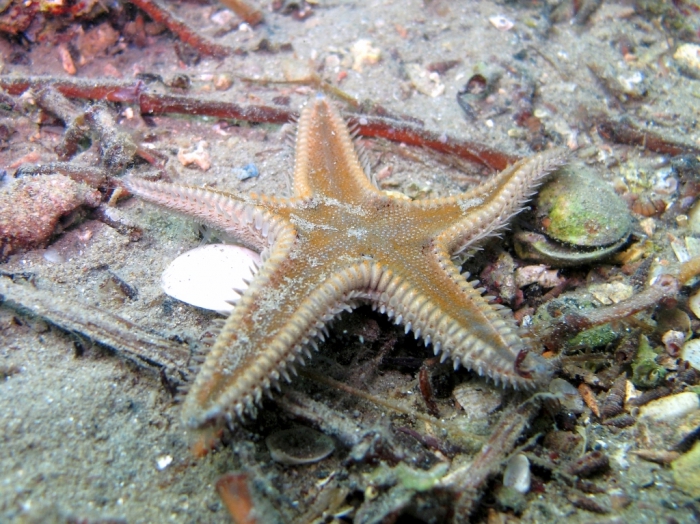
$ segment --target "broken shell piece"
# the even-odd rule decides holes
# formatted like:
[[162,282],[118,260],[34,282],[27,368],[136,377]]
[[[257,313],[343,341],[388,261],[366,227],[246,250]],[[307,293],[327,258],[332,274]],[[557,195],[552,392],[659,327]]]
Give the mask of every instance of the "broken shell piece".
[[666,421],[666,422],[681,418],[700,409],[700,397],[695,393],[689,391],[665,397],[651,402],[640,409],[640,419],[645,419],[657,422]]
[[494,27],[500,31],[508,31],[514,27],[514,23],[509,19],[502,15],[497,15],[491,16],[488,20]]
[[700,339],[692,339],[684,344],[680,354],[681,358],[689,363],[696,370],[700,371]]
[[201,170],[206,171],[211,167],[211,163],[210,156],[207,150],[205,148],[209,145],[204,141],[200,141],[194,149],[179,149],[177,156],[179,162],[184,166],[188,166],[195,163]]
[[244,279],[249,279],[255,271],[255,266],[260,264],[260,256],[256,252],[240,246],[221,244],[212,244],[199,247],[182,254],[174,260],[163,273],[161,281],[162,288],[169,296],[195,306],[228,314],[234,308],[230,301],[236,301],[240,296],[233,289],[244,289],[248,286]]
[[697,290],[689,299],[688,304],[695,317],[700,319],[700,290]]
[[531,483],[531,479],[530,464],[528,459],[524,454],[520,453],[510,457],[504,473],[503,482],[504,486],[512,488],[520,493],[525,494],[529,491]]
[[317,462],[327,457],[334,451],[335,445],[333,439],[324,434],[307,427],[300,427],[276,432],[266,438],[266,444],[273,460],[284,465],[299,465]]
[[604,305],[616,304],[632,297],[634,293],[633,287],[622,282],[614,281],[613,282],[592,284],[588,286],[588,290],[595,299]]

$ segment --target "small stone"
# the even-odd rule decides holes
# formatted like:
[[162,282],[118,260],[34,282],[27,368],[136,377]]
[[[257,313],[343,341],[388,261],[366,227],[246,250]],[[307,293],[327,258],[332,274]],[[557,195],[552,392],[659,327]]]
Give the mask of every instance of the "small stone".
[[172,463],[173,459],[173,457],[169,455],[163,455],[156,458],[156,466],[159,471],[161,471],[165,469]]
[[204,141],[200,141],[194,149],[179,149],[177,155],[178,161],[184,166],[188,166],[195,163],[201,170],[206,171],[211,167],[211,163],[210,156],[207,150],[205,148],[209,145]]
[[74,62],[70,52],[68,48],[65,44],[59,44],[57,47],[57,51],[64,71],[70,75],[74,75],[78,72]]
[[161,283],[164,292],[174,298],[195,306],[227,314],[233,310],[233,305],[229,302],[239,299],[239,294],[233,289],[244,289],[248,286],[243,279],[250,279],[255,271],[255,265],[260,263],[260,256],[252,250],[239,246],[224,244],[210,244],[190,250],[176,258],[163,273]]
[[361,72],[364,65],[368,64],[371,65],[376,64],[381,58],[381,49],[372,46],[372,41],[365,39],[360,39],[353,44],[351,48],[351,52],[353,60],[352,69],[356,71]]
[[62,175],[40,175],[13,179],[0,187],[0,260],[16,252],[45,246],[56,232],[61,217],[68,215],[81,206],[93,208],[99,206],[101,199],[100,192]]
[[93,61],[96,57],[104,55],[107,50],[118,42],[120,35],[107,21],[80,34],[76,40],[75,45],[79,52],[80,56],[78,65],[83,66]]
[[417,91],[428,96],[435,98],[443,94],[445,90],[445,85],[441,82],[439,74],[435,72],[431,72],[417,64],[408,64],[406,67],[406,72],[412,85]]
[[696,79],[700,79],[700,45],[687,43],[679,46],[673,56],[673,57],[681,71],[687,75]]
[[327,457],[334,451],[335,447],[333,439],[324,434],[307,427],[300,427],[276,432],[266,438],[266,444],[273,460],[284,465],[299,465],[317,462]]
[[515,283],[518,288],[522,288],[533,283],[537,283],[545,289],[549,289],[557,286],[566,280],[558,275],[558,270],[554,269],[550,269],[544,265],[530,265],[518,268],[515,272]]
[[241,168],[234,168],[234,174],[238,180],[245,180],[259,176],[259,171],[255,164],[250,163]]
[[219,74],[214,76],[213,80],[213,84],[216,90],[221,91],[225,91],[229,89],[232,85],[233,81],[230,75],[225,73],[223,74]]
[[657,422],[668,422],[685,416],[700,409],[700,398],[696,393],[690,392],[684,392],[656,400],[651,402],[640,409],[640,419],[646,419]]
[[700,339],[693,339],[686,342],[683,346],[681,350],[680,357],[684,360],[688,362],[694,369],[700,371]]
[[531,483],[531,479],[530,464],[528,459],[524,454],[520,453],[515,455],[509,460],[504,473],[503,482],[504,486],[512,488],[522,494],[525,494],[529,491]]

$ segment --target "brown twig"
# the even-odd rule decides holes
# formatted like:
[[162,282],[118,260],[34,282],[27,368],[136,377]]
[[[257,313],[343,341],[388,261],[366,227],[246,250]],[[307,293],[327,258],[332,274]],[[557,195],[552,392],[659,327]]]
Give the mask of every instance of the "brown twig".
[[570,338],[580,332],[595,326],[599,326],[607,323],[621,320],[659,303],[661,300],[675,296],[679,292],[680,285],[677,279],[669,275],[661,275],[656,282],[641,292],[628,299],[613,305],[598,308],[587,311],[577,311],[563,315],[550,325],[535,331],[540,331],[539,338],[543,340],[545,346],[550,350],[558,349]]
[[404,121],[398,121],[382,117],[350,115],[347,122],[352,126],[356,126],[360,135],[367,137],[378,137],[415,146],[425,147],[444,154],[452,155],[487,166],[496,170],[503,170],[510,164],[514,163],[518,158],[509,154],[491,149],[484,145],[472,142],[461,141],[446,134],[437,134]]
[[135,82],[126,82],[102,80],[97,81],[90,79],[71,79],[49,76],[22,77],[8,76],[0,76],[0,87],[11,95],[20,95],[30,88],[37,89],[48,86],[52,87],[68,98],[74,98],[94,100],[102,100],[114,102],[137,103],[139,95],[143,88],[143,83],[139,81]]
[[189,348],[146,330],[130,321],[116,315],[94,308],[90,308],[64,297],[26,285],[15,284],[8,277],[0,277],[0,305],[11,308],[21,314],[39,317],[48,323],[70,333],[78,334],[93,342],[112,349],[117,355],[159,375],[165,372],[168,382],[175,384],[182,383],[187,376],[185,371],[190,355]]
[[514,409],[504,414],[488,440],[472,462],[455,470],[443,479],[441,484],[452,491],[455,496],[455,506],[453,512],[453,523],[469,522],[469,518],[476,507],[481,492],[489,479],[499,471],[508,455],[514,448],[522,433],[528,426],[539,410],[544,401],[553,398],[547,394],[539,394],[534,396]]
[[[66,97],[133,103],[138,103],[142,114],[155,114],[174,113],[228,118],[258,123],[284,123],[295,120],[298,115],[292,111],[268,106],[241,106],[234,103],[177,95],[163,95],[145,92],[142,82],[129,84],[113,82],[75,81],[49,77],[18,78],[0,77],[0,86],[10,94],[20,94],[30,87],[37,87],[51,84]],[[356,128],[359,135],[367,137],[378,137],[415,146],[422,147],[484,165],[496,170],[502,170],[519,159],[515,156],[492,149],[482,144],[460,140],[445,134],[438,134],[411,123],[383,117],[348,114],[348,123]]]
[[171,113],[208,116],[240,120],[257,123],[274,123],[279,124],[288,122],[295,119],[297,115],[291,111],[268,106],[256,105],[243,106],[230,102],[175,95],[163,95],[152,93],[144,93],[139,97],[140,113],[149,115]]
[[202,54],[218,58],[223,58],[229,55],[231,51],[229,48],[213,43],[200,36],[183,22],[170,13],[155,0],[130,0],[132,3],[145,12],[156,22],[163,24],[172,32],[177,35],[180,40],[188,44]]
[[623,144],[639,146],[651,151],[672,156],[684,154],[700,155],[700,149],[691,145],[669,140],[655,133],[641,129],[628,122],[622,121],[616,121],[605,118],[600,118],[596,124],[597,132],[605,139],[614,142]]

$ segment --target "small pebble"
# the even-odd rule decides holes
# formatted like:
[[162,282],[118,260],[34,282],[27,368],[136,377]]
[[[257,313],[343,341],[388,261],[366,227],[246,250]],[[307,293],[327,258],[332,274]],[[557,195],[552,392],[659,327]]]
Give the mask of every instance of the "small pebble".
[[232,85],[233,81],[230,75],[223,73],[225,74],[219,74],[214,77],[213,82],[215,88],[219,91],[225,91],[229,89]]
[[259,176],[259,171],[255,164],[250,163],[241,168],[234,168],[233,171],[237,179],[242,181]]
[[381,58],[381,49],[372,46],[372,41],[365,39],[360,39],[353,44],[351,48],[351,53],[353,60],[352,69],[358,72],[361,72],[364,65],[370,64],[368,65],[376,64]]
[[686,342],[683,346],[680,355],[682,359],[686,361],[696,370],[700,371],[700,339],[693,339]]
[[156,465],[158,470],[161,471],[168,467],[172,462],[173,461],[173,457],[169,455],[163,455],[156,458]]
[[195,163],[201,170],[206,171],[211,167],[211,163],[210,156],[207,150],[205,148],[209,145],[204,141],[200,141],[194,149],[179,149],[177,155],[178,161],[184,166],[188,166]]
[[405,69],[411,83],[416,90],[421,93],[434,98],[438,97],[444,93],[445,89],[445,85],[441,82],[439,74],[435,72],[431,72],[417,64],[407,64]]
[[233,289],[244,289],[248,286],[242,279],[250,279],[255,270],[255,264],[260,264],[260,256],[252,250],[239,246],[223,244],[213,244],[198,247],[175,258],[164,272],[161,279],[161,284],[165,293],[174,298],[195,306],[228,314],[234,307],[227,301],[236,300],[239,296]]
[[334,451],[335,447],[333,439],[324,434],[307,427],[300,427],[276,432],[266,438],[266,444],[273,460],[284,465],[299,465],[317,462],[327,457]]
[[565,278],[558,276],[558,269],[549,269],[546,265],[530,265],[517,268],[515,272],[515,283],[518,288],[522,288],[533,283],[537,283],[545,289],[550,289],[564,282]]
[[700,398],[696,393],[690,392],[683,392],[653,401],[647,404],[640,409],[640,419],[645,419],[657,422],[668,422],[685,416],[700,409]]
[[674,59],[683,73],[696,79],[700,79],[700,46],[696,44],[690,44],[686,43],[679,46],[673,56]]
[[509,460],[504,473],[503,482],[504,486],[512,488],[520,493],[525,494],[529,491],[531,483],[531,479],[530,464],[528,459],[524,454],[520,453],[515,455]]

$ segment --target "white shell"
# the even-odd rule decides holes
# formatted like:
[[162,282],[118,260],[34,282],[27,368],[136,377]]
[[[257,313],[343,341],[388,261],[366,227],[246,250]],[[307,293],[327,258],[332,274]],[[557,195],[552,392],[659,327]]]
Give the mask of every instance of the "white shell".
[[202,246],[186,252],[175,259],[162,274],[161,285],[164,292],[174,298],[195,306],[227,314],[231,312],[234,306],[226,301],[234,301],[240,296],[233,289],[244,289],[248,286],[242,279],[250,279],[255,271],[255,264],[260,264],[260,255],[249,249],[239,246],[223,244],[212,244]]
[[453,391],[453,396],[466,413],[468,419],[479,419],[486,420],[489,414],[499,408],[503,401],[502,394],[502,390],[497,390],[492,386],[476,381],[473,383],[463,383],[456,386]]
[[671,421],[677,418],[683,417],[700,409],[700,398],[696,393],[690,392],[684,392],[656,400],[651,402],[640,409],[640,418],[650,419],[654,421]]
[[681,358],[689,363],[696,370],[700,371],[700,339],[692,339],[685,343],[682,349],[680,354]]
[[530,490],[531,481],[530,462],[524,454],[520,453],[512,456],[509,460],[504,473],[503,482],[504,486],[512,488],[522,494],[526,494]]

